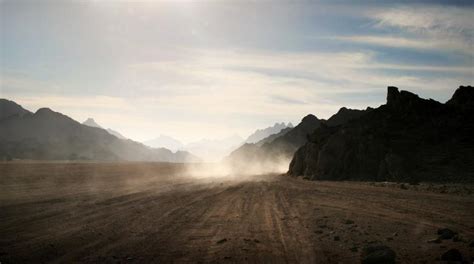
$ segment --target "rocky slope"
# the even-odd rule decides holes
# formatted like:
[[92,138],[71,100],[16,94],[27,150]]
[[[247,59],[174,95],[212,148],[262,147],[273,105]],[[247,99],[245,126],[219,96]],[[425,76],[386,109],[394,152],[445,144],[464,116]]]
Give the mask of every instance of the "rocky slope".
[[16,109],[16,111],[2,112],[2,116],[9,116],[0,120],[0,159],[27,159],[50,160],[93,160],[112,161],[116,160],[137,161],[158,161],[177,162],[196,161],[196,157],[186,152],[180,152],[174,153],[167,149],[155,149],[147,147],[140,143],[130,140],[124,140],[110,134],[105,129],[83,125],[67,116],[47,108],[41,108],[35,113],[29,112],[11,101],[3,100],[0,104],[0,109]]
[[387,181],[474,181],[474,113],[474,88],[461,86],[446,104],[420,98],[415,94],[405,91],[400,91],[395,87],[388,87],[387,103],[375,109],[368,111],[357,118],[337,126],[322,125],[310,135],[306,144],[297,150],[290,164],[288,174],[295,176],[302,175],[311,180],[364,180]]

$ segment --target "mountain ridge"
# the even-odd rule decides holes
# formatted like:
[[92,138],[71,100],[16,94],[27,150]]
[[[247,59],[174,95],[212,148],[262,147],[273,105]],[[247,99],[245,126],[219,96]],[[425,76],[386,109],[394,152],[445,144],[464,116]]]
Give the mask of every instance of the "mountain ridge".
[[290,164],[288,174],[292,176],[301,176],[313,180],[359,180],[382,181],[448,181],[453,182],[474,181],[474,168],[472,161],[474,154],[474,119],[474,92],[472,86],[460,86],[451,99],[444,104],[431,99],[423,99],[413,93],[391,86],[387,87],[387,99],[386,104],[366,112],[358,118],[335,127],[322,126],[310,135],[307,143],[296,151]]
[[[158,149],[149,148],[142,144],[131,140],[124,140],[110,134],[104,129],[84,125],[61,113],[53,111],[49,108],[40,108],[34,113],[28,112],[22,115],[14,114],[0,121],[0,159],[28,159],[51,160],[91,160],[118,161],[122,160],[131,161],[156,161],[177,162],[198,161],[197,157],[187,153],[174,153],[164,148]],[[1,100],[0,104],[12,104]]]

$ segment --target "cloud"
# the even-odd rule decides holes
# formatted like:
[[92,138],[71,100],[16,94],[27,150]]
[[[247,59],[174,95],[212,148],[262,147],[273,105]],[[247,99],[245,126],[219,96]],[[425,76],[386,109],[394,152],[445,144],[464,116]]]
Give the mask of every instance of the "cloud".
[[447,52],[453,51],[468,54],[472,56],[474,53],[474,23],[472,23],[472,15],[474,12],[474,8],[470,7],[460,7],[429,5],[406,5],[393,8],[381,9],[373,9],[365,14],[368,18],[372,20],[374,29],[385,31],[390,31],[390,35],[341,36],[337,38],[346,41],[391,47],[411,48],[421,50],[435,50]]
[[432,50],[451,51],[456,51],[469,54],[474,55],[474,47],[469,42],[457,39],[448,38],[434,39],[423,37],[413,37],[413,38],[393,36],[367,35],[359,35],[355,36],[341,36],[332,38],[332,39],[351,42],[378,46],[400,48],[434,51]]
[[403,28],[411,32],[424,33],[433,33],[458,34],[463,33],[472,36],[474,29],[474,25],[472,22],[473,7],[430,6],[422,5],[412,6],[402,6],[378,11],[368,15],[372,18],[376,20],[376,27],[392,27]]

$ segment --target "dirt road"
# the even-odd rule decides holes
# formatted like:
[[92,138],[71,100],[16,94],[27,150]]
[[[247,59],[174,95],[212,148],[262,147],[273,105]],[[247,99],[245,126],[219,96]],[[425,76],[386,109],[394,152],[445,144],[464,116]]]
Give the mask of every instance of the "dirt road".
[[[401,263],[434,263],[441,254],[452,248],[460,249],[467,261],[474,255],[473,248],[468,246],[474,237],[474,196],[432,193],[372,186],[364,183],[332,182],[313,182],[276,175],[228,178],[209,178],[195,179],[180,176],[183,172],[178,165],[148,164],[30,164],[0,163],[0,263],[45,262],[59,263],[84,262],[116,263],[175,262],[326,263],[358,263],[362,246],[372,241],[381,241],[397,253],[397,261]],[[436,236],[436,230],[441,227],[448,227],[458,232],[464,241],[444,240],[440,243],[427,243]]]

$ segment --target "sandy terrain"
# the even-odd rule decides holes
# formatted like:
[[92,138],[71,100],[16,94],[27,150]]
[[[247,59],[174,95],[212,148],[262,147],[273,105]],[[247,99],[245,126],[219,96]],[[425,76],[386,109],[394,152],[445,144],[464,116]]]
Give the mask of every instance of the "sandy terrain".
[[[331,182],[313,182],[276,175],[227,178],[188,178],[182,165],[143,163],[79,163],[0,163],[0,263],[46,262],[59,263],[84,262],[105,263],[182,262],[359,263],[361,249],[371,241],[379,240],[396,251],[398,263],[435,263],[441,254],[452,248],[459,249],[468,262],[474,254],[473,248],[468,246],[474,238],[474,196],[470,194],[443,193],[376,186],[365,183]],[[447,227],[459,232],[462,241],[444,240],[440,243],[427,243],[436,236],[439,227]]]

